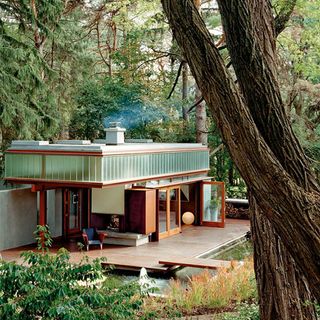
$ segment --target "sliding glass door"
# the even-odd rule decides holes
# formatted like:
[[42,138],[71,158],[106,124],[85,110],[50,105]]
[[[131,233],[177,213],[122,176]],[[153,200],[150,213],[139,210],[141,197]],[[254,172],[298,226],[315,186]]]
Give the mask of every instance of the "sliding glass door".
[[158,210],[159,218],[159,240],[167,237],[181,232],[181,224],[180,201],[180,187],[172,187],[170,188],[159,189],[159,195],[158,199],[159,203],[159,212]]
[[225,192],[224,183],[222,182],[203,181],[201,184],[201,188],[200,207],[201,208],[200,215],[200,224],[206,226],[220,227],[224,227],[225,223]]

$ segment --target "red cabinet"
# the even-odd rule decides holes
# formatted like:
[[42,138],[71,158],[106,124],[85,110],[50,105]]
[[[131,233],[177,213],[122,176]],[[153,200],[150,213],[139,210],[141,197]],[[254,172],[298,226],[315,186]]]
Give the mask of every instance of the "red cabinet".
[[125,231],[143,234],[148,234],[156,232],[156,190],[150,189],[126,189],[125,192]]

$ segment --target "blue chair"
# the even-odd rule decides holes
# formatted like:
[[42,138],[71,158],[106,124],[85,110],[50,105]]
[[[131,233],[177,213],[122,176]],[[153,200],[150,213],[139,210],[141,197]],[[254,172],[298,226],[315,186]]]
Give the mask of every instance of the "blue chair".
[[87,229],[83,229],[82,237],[83,237],[84,244],[86,245],[86,250],[89,251],[89,246],[92,245],[100,245],[100,249],[102,250],[103,246],[103,241],[105,237],[105,234],[103,233],[97,233],[97,232],[96,228],[85,228]]

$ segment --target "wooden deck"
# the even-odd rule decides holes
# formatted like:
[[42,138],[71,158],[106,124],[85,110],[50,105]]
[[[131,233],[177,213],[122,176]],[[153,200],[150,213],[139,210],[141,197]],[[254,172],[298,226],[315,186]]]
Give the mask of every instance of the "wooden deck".
[[[177,259],[196,258],[203,257],[210,252],[233,241],[235,241],[246,234],[249,229],[249,221],[245,220],[227,219],[225,228],[217,228],[198,226],[192,226],[184,227],[181,233],[165,239],[163,239],[158,242],[153,242],[137,247],[131,247],[108,245],[104,245],[103,251],[98,248],[94,248],[87,252],[82,253],[77,250],[76,243],[70,243],[62,245],[71,252],[71,261],[78,262],[86,255],[91,259],[102,257],[107,259],[106,265],[112,265],[120,269],[137,270],[144,267],[149,271],[158,272],[166,272],[170,270],[171,266],[160,264],[159,261],[167,261],[174,256]],[[28,246],[9,250],[1,251],[2,259],[21,261],[19,255],[21,251],[35,248]],[[50,251],[55,252],[58,248],[58,244]]]

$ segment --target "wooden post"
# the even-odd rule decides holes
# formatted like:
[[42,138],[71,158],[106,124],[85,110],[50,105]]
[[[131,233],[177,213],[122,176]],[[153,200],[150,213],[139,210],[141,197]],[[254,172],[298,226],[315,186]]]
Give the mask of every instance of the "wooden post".
[[46,192],[45,190],[41,190],[40,192],[39,190],[39,217],[38,224],[42,226],[46,225]]
[[91,199],[92,189],[87,189],[87,205],[88,203],[87,210],[87,216],[88,228],[92,227],[91,226]]
[[159,189],[156,189],[156,232],[152,234],[152,241],[159,241],[159,236],[160,232],[159,225]]

